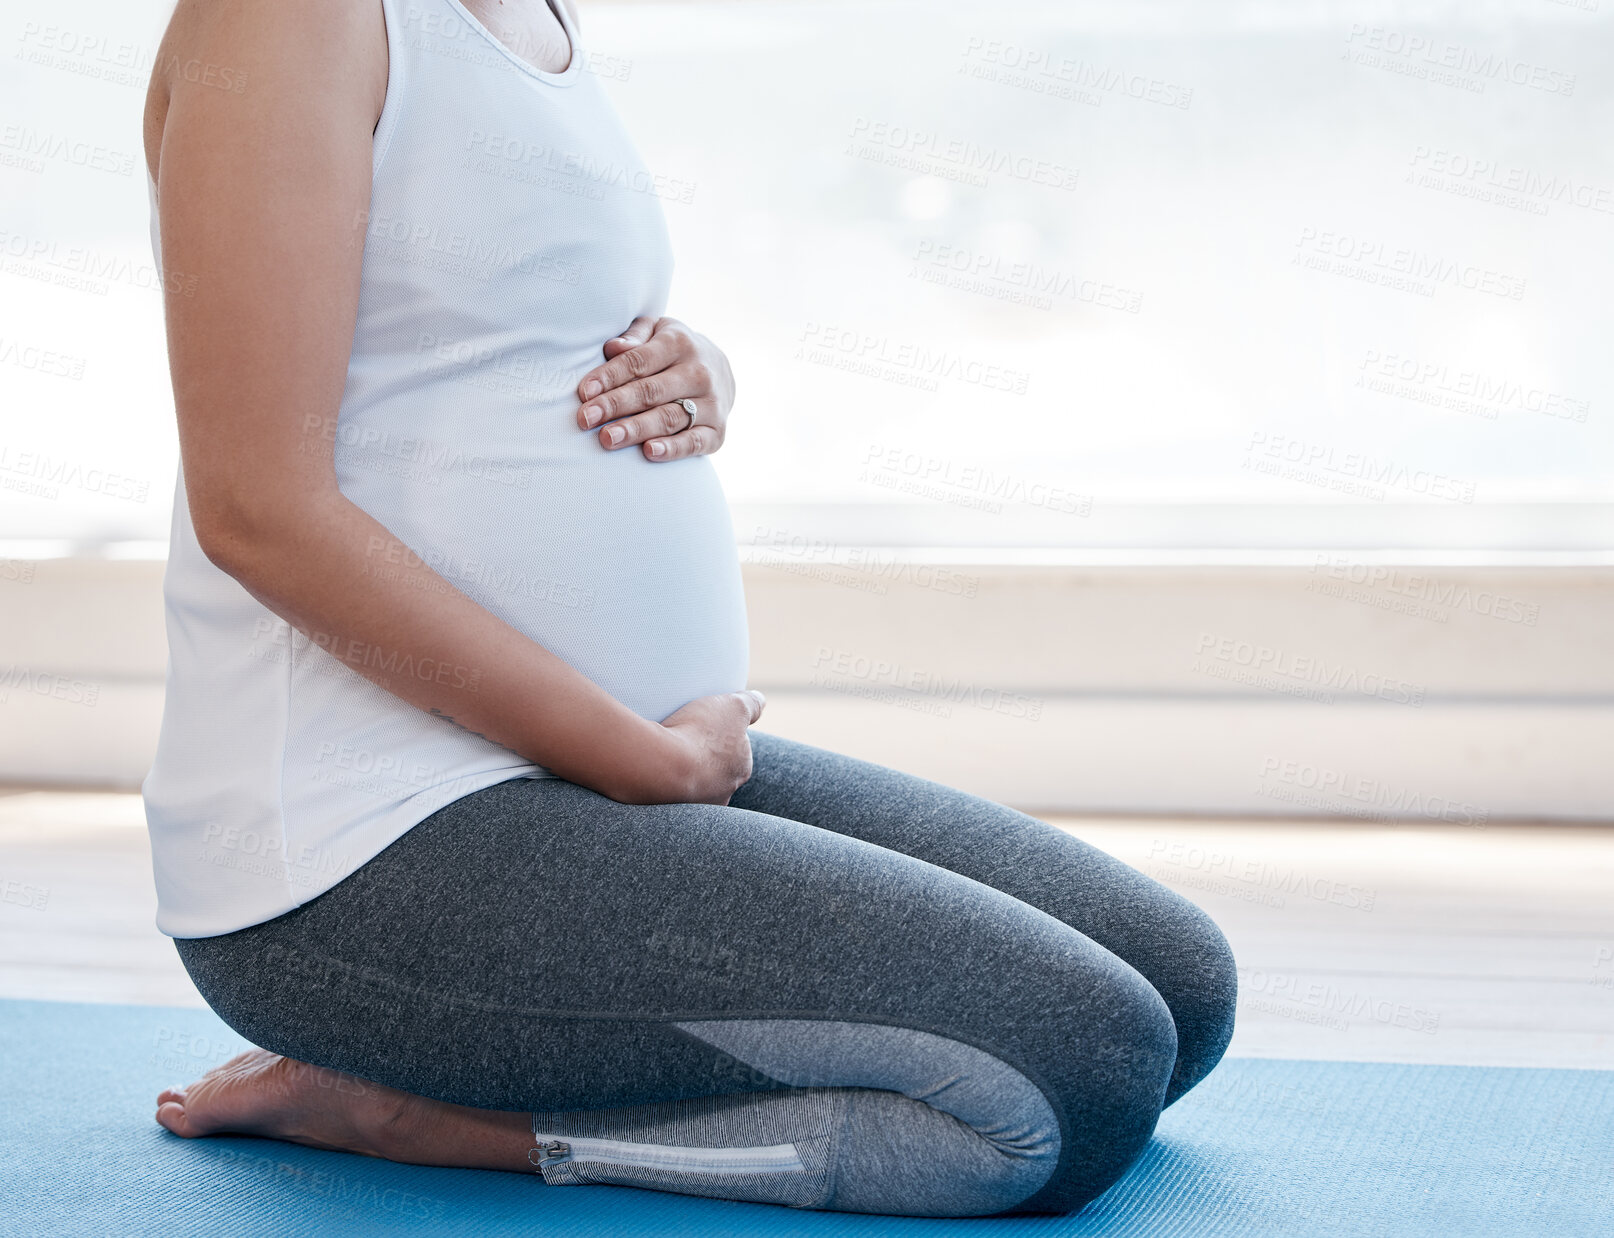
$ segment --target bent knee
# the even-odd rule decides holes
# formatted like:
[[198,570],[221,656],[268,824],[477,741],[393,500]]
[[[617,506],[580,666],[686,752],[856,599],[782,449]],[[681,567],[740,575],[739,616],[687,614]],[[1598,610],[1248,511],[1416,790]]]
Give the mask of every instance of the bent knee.
[[1103,1034],[1086,1047],[1092,1093],[1081,1099],[1090,1112],[1096,1107],[1113,1115],[1118,1127],[1153,1125],[1181,1050],[1178,1023],[1168,1002],[1145,976],[1119,959],[1115,974],[1104,978],[1103,989],[1097,993],[1099,1009],[1103,1012]]
[[1056,1171],[1038,1192],[1009,1212],[1060,1213],[1075,1210],[1107,1190],[1127,1171],[1147,1144],[1158,1120],[1179,1052],[1175,1021],[1164,999],[1142,975],[1118,959],[1104,974],[1091,978],[1077,1013],[1083,1024],[1073,1029],[1057,1098],[1065,1120],[1066,1137]]
[[1199,907],[1186,901],[1170,993],[1163,993],[1176,1024],[1178,1042],[1177,1059],[1165,1102],[1168,1106],[1204,1078],[1220,1062],[1233,1034],[1238,994],[1237,967],[1230,944],[1213,919]]

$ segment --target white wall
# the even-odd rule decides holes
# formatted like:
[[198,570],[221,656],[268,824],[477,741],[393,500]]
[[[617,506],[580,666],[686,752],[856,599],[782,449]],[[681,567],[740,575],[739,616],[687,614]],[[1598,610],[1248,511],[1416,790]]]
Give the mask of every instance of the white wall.
[[[745,570],[752,625],[752,681],[770,695],[765,727],[1029,807],[1092,812],[1193,812],[1436,818],[1477,825],[1503,818],[1614,818],[1614,655],[1614,568],[1406,567],[1325,561],[1286,567],[1068,567],[943,564],[876,551],[799,558],[785,550],[753,555]],[[164,653],[159,560],[0,560],[0,781],[133,787],[148,766],[160,718]]]

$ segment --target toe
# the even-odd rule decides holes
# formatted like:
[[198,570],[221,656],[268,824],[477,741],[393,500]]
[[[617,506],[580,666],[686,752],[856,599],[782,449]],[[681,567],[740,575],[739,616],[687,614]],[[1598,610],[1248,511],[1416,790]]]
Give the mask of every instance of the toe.
[[159,1124],[172,1133],[188,1138],[196,1136],[197,1132],[193,1131],[183,1105],[177,1101],[169,1100],[160,1103],[156,1113],[156,1119]]
[[186,1096],[186,1091],[182,1088],[169,1088],[160,1093],[157,1099],[160,1106],[171,1101],[183,1104]]

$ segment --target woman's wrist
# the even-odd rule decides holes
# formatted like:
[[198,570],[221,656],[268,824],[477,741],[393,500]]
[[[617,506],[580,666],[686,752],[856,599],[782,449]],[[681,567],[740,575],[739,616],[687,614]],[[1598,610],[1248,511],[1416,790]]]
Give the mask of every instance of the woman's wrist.
[[636,725],[626,734],[618,736],[610,749],[609,759],[590,788],[619,802],[641,804],[682,802],[694,780],[693,760],[688,745],[668,728],[635,715]]

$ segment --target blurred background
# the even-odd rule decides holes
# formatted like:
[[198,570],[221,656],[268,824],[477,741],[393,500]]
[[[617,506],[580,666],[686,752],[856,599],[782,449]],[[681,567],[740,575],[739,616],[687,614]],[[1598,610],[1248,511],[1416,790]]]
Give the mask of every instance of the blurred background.
[[[583,46],[659,179],[678,264],[670,309],[729,353],[741,393],[718,469],[734,507],[752,619],[753,683],[769,693],[768,728],[937,778],[1049,815],[1204,901],[1264,967],[1241,1043],[1246,1052],[1610,1060],[1614,930],[1606,905],[1614,790],[1614,384],[1607,299],[1614,273],[1614,23],[1607,0],[1209,0],[582,3]],[[0,769],[11,880],[56,893],[55,909],[116,903],[139,856],[137,787],[156,743],[164,658],[160,587],[177,455],[139,135],[144,91],[170,2],[19,0],[0,21]],[[39,959],[42,918],[0,904],[14,991],[193,1001],[160,941],[128,948],[133,987]],[[1332,1040],[1302,1004],[1275,1015],[1269,985],[1315,974],[1444,1014],[1444,1040],[1371,1015]],[[79,846],[107,867],[90,885]]]

